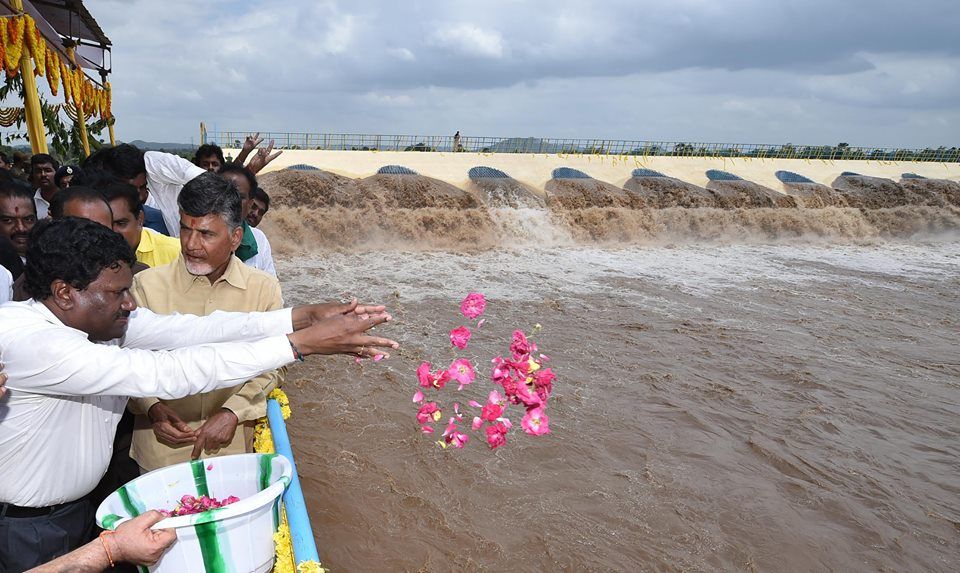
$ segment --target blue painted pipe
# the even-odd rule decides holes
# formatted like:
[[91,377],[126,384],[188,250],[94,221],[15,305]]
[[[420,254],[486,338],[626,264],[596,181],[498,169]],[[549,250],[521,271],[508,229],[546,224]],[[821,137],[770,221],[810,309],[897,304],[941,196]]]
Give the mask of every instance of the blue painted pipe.
[[279,404],[276,400],[270,399],[267,404],[267,414],[276,453],[285,456],[290,462],[292,466],[292,477],[289,485],[283,495],[283,501],[290,530],[293,550],[295,560],[298,565],[305,561],[320,561],[299,479],[298,473],[285,423]]

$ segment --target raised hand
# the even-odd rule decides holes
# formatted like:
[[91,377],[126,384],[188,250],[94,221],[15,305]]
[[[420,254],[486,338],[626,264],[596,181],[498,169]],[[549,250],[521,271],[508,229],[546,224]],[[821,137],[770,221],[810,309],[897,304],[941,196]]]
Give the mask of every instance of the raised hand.
[[252,151],[258,147],[263,140],[260,136],[259,132],[247,136],[240,152],[234,162],[234,163],[242,166]]
[[273,153],[273,150],[275,143],[274,139],[270,141],[266,149],[261,148],[257,149],[255,154],[246,167],[252,172],[256,174],[268,164],[281,155],[283,151],[279,150]]
[[252,151],[258,147],[263,140],[260,136],[259,132],[255,133],[246,137],[243,145],[242,150],[248,154]]

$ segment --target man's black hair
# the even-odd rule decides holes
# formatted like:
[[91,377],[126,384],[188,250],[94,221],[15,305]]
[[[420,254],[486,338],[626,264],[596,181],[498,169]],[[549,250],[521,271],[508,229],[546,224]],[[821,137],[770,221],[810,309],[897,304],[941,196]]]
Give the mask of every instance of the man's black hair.
[[28,199],[33,208],[36,215],[36,205],[34,199],[35,192],[30,187],[27,183],[20,180],[12,178],[8,180],[0,180],[0,197],[7,198],[15,198]]
[[59,169],[60,165],[59,161],[58,161],[49,154],[36,154],[31,157],[31,170],[38,165],[47,164],[51,164],[54,170]]
[[72,185],[90,187],[95,189],[102,190],[116,183],[125,183],[125,180],[106,170],[101,167],[91,166],[86,166],[77,173],[71,181]]
[[242,225],[242,204],[239,192],[233,182],[228,181],[217,174],[206,172],[189,181],[181,190],[178,199],[178,204],[182,212],[193,217],[202,217],[212,214],[219,215],[231,231]]
[[121,181],[117,181],[101,189],[102,194],[108,203],[118,199],[122,199],[126,201],[133,216],[136,217],[141,213],[143,206],[137,188],[131,184]]
[[89,167],[102,169],[123,180],[133,179],[146,172],[144,157],[144,152],[131,144],[122,144],[115,147],[104,147],[84,160],[81,167],[85,172]]
[[61,219],[39,221],[32,231],[29,238],[25,276],[25,287],[28,294],[36,300],[43,300],[52,295],[51,284],[55,279],[60,279],[80,290],[87,288],[107,268],[116,268],[122,263],[132,266],[136,260],[133,250],[121,235],[98,223],[86,219],[74,217],[65,217]]
[[51,218],[56,219],[62,218],[66,203],[73,201],[77,201],[88,203],[103,202],[109,207],[109,203],[101,191],[89,187],[73,185],[58,192],[53,198],[49,207],[49,214]]
[[262,187],[257,187],[253,189],[251,195],[251,199],[257,200],[262,202],[265,205],[264,212],[265,213],[270,209],[270,197]]
[[247,168],[238,164],[232,163],[224,163],[217,172],[218,174],[223,175],[227,173],[240,173],[247,179],[251,192],[258,187],[256,176]]
[[226,164],[223,152],[221,147],[215,144],[208,144],[210,143],[199,146],[194,156],[193,161],[194,164],[199,166],[202,159],[212,155],[216,156],[221,164],[222,165]]

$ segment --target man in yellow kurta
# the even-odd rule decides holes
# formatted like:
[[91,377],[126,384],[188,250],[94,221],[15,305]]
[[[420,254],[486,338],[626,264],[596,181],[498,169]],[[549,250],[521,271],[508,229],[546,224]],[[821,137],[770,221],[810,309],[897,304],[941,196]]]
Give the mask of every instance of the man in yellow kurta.
[[[233,253],[242,237],[240,196],[232,184],[213,174],[203,174],[184,186],[178,200],[181,211],[181,257],[171,264],[150,269],[138,274],[132,289],[138,304],[158,313],[183,313],[207,315],[215,311],[266,311],[282,308],[280,286],[276,278],[242,263]],[[283,369],[257,377],[237,386],[176,400],[132,399],[129,406],[137,416],[130,456],[146,471],[212,454],[226,455],[250,451],[253,422],[266,414],[266,396],[282,379]]]
[[116,181],[108,184],[96,187],[103,193],[109,203],[114,215],[113,230],[121,234],[135,251],[137,260],[152,268],[168,264],[176,260],[180,255],[181,245],[178,239],[166,236],[144,226],[144,209],[136,187],[125,182]]

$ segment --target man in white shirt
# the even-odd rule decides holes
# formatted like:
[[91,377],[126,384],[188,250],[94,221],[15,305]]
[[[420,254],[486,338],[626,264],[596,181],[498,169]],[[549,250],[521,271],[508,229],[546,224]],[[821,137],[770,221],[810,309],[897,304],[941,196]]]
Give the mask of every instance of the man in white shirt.
[[29,250],[26,274],[31,301],[0,305],[0,356],[9,379],[6,393],[0,400],[0,510],[0,571],[20,571],[50,560],[85,543],[93,526],[92,510],[86,497],[106,470],[112,451],[112,438],[129,396],[158,396],[172,399],[237,384],[308,354],[352,353],[369,357],[382,352],[381,347],[397,348],[395,341],[364,335],[365,331],[390,319],[383,308],[351,305],[314,305],[265,313],[216,313],[202,318],[190,315],[158,315],[137,307],[131,295],[133,253],[121,236],[89,220],[69,218],[38,223]]
[[12,275],[6,267],[0,266],[0,303],[6,302],[12,300],[13,294],[13,284],[14,280]]
[[[88,165],[106,170],[121,179],[136,186],[144,197],[144,202],[147,206],[160,210],[170,236],[179,237],[179,211],[177,200],[180,191],[185,184],[206,170],[179,156],[163,152],[150,151],[144,152],[129,144],[122,144],[111,148],[105,148],[90,156],[82,165],[85,170]],[[283,151],[272,152],[274,142],[271,141],[267,149],[257,149],[247,166],[251,173],[255,174],[280,155]],[[261,140],[257,137],[251,136],[244,145],[244,150],[237,159],[242,166],[242,159],[255,149]]]
[[270,198],[266,191],[260,187],[256,187],[251,194],[251,203],[249,212],[247,216],[247,221],[252,227],[257,228],[268,210],[270,206]]
[[146,204],[160,210],[171,236],[179,238],[179,208],[177,202],[177,198],[182,187],[192,179],[207,171],[179,156],[162,152],[148,151],[143,154],[146,177],[146,182],[149,192]]
[[101,169],[123,181],[135,185],[146,205],[160,210],[167,232],[174,237],[179,237],[179,209],[177,205],[177,197],[183,185],[205,171],[183,158],[168,153],[148,151],[144,152],[134,146],[127,144],[122,144],[115,147],[101,149],[85,160],[82,169]]
[[50,203],[59,189],[55,181],[56,173],[60,166],[59,162],[48,154],[36,154],[31,157],[31,172],[30,181],[36,192],[35,198],[37,214],[40,219],[47,218]]

